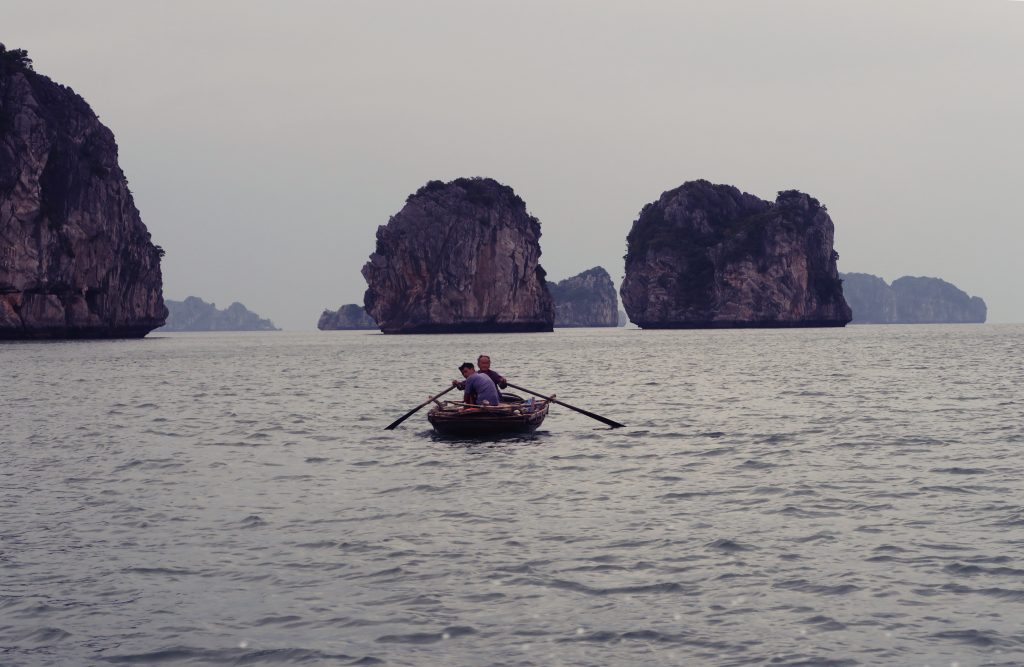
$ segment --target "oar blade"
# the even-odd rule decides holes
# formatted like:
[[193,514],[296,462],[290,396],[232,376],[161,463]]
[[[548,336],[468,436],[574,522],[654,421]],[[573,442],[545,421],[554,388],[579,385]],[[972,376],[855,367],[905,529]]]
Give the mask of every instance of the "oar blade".
[[393,430],[403,422],[422,408],[456,387],[454,385],[447,388],[443,391],[433,396],[423,403],[419,405],[383,429],[385,430]]
[[[620,428],[625,426],[625,425],[615,421],[596,414],[568,404],[556,399],[547,399],[554,403],[578,412],[608,425],[613,428]],[[538,392],[510,383],[508,383],[508,386],[534,395],[543,398],[547,398],[547,396]]]
[[393,422],[384,429],[386,430],[393,430],[417,410],[414,410],[401,417]]
[[[573,408],[582,414],[604,423],[613,428],[620,428],[625,426],[625,425],[605,417],[577,408]],[[555,400],[552,402],[568,407],[572,407]]]

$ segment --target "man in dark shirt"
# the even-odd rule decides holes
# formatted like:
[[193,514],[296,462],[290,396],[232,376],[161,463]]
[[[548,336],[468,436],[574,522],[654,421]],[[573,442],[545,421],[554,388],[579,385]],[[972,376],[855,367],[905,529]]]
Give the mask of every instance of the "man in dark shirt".
[[469,362],[465,362],[458,368],[465,379],[461,382],[453,380],[452,385],[464,390],[464,403],[497,406],[500,402],[499,393],[493,381],[486,374],[476,373],[473,364]]
[[486,375],[501,389],[507,388],[507,379],[495,371],[491,370],[490,367],[491,361],[489,356],[485,355],[480,355],[477,361],[479,369],[479,373]]

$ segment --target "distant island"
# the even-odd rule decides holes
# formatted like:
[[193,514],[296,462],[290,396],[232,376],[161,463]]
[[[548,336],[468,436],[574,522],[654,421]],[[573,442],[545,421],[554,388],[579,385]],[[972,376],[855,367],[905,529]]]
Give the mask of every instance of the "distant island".
[[118,163],[118,148],[111,130],[103,125],[85,100],[70,89],[35,71],[26,51],[0,47],[0,238],[0,339],[141,337],[164,324],[168,312],[162,299],[161,248],[153,243],[137,209],[125,176]]
[[559,282],[548,282],[548,288],[555,303],[555,327],[614,327],[618,325],[618,301],[614,284],[609,274],[603,267],[598,266]]
[[851,318],[836,267],[838,255],[833,248],[834,225],[823,205],[809,195],[793,190],[780,192],[773,203],[731,187],[697,179],[661,195],[659,199],[643,207],[628,236],[625,275],[620,292],[628,318],[642,328],[828,327],[845,325]]
[[981,298],[969,295],[952,284],[938,278],[905,276],[897,279],[890,285],[881,277],[864,273],[840,273],[843,280],[843,292],[853,311],[853,324],[969,323],[985,323],[987,316],[987,306]]
[[235,302],[223,310],[217,309],[215,303],[208,303],[195,296],[189,296],[183,301],[165,300],[169,312],[166,325],[158,330],[166,332],[229,331],[280,331],[269,319],[264,319],[249,310],[241,303]]
[[364,308],[357,304],[346,304],[339,307],[338,311],[333,311],[325,309],[318,320],[317,329],[322,330],[378,330],[378,324],[366,312]]

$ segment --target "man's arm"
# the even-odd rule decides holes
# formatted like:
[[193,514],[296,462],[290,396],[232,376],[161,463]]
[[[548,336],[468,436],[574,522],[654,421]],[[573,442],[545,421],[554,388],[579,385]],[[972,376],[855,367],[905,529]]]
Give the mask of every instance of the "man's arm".
[[495,371],[491,370],[487,370],[487,374],[492,380],[498,388],[503,389],[507,388],[507,379]]

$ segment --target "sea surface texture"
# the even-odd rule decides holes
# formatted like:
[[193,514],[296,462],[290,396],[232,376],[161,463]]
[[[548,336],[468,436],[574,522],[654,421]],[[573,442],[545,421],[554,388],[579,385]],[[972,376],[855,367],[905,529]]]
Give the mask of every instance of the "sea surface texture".
[[[206,334],[152,334],[144,340],[2,344],[0,351],[0,664],[9,667],[45,665],[773,665],[1022,665],[1024,655],[1024,325],[919,325],[807,330],[679,331],[584,329],[521,335],[384,336],[365,332]],[[447,440],[433,435],[422,410],[392,432],[383,427],[450,383],[458,364],[485,352],[511,381],[627,424],[615,430],[557,405],[536,435],[493,442]]]

